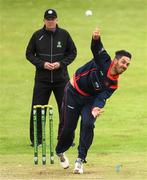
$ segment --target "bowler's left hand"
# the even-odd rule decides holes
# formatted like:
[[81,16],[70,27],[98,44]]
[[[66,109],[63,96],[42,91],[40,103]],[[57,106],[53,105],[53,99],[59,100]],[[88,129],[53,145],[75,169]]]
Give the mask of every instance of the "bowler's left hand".
[[94,107],[92,110],[92,112],[91,112],[94,117],[95,118],[96,118],[101,115],[104,111],[103,109],[98,107]]

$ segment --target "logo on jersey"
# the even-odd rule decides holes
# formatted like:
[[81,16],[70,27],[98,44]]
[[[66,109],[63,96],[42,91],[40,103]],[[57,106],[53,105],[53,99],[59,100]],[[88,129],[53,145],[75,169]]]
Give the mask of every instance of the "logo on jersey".
[[98,89],[100,88],[99,84],[97,83],[99,82],[95,82],[95,88]]
[[57,44],[57,48],[62,48],[62,46],[61,41],[58,41]]

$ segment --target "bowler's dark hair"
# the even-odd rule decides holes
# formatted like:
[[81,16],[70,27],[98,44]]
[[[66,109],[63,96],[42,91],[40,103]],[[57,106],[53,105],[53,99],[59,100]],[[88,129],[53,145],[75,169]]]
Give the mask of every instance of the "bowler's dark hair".
[[131,53],[127,52],[129,51],[123,50],[119,50],[115,52],[115,58],[118,59],[119,59],[123,56],[125,56],[131,59],[132,56]]

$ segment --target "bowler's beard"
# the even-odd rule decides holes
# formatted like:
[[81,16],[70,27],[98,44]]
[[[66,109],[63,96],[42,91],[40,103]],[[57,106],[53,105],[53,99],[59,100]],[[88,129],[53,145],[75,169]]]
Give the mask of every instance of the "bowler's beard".
[[122,74],[126,69],[122,67],[117,66],[116,65],[115,70],[116,75]]

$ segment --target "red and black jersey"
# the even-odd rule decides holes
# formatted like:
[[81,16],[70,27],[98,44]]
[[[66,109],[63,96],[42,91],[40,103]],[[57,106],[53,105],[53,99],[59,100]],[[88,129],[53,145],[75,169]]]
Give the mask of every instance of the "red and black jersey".
[[74,77],[74,85],[76,89],[79,93],[80,94],[84,96],[95,96],[95,101],[93,105],[94,107],[98,106],[98,107],[102,108],[105,104],[106,99],[110,97],[115,90],[117,89],[118,83],[118,76],[111,76],[110,74],[110,70],[112,66],[112,62],[110,57],[104,48],[100,38],[99,40],[92,40],[91,44],[91,48],[93,55],[94,58],[90,61],[81,67],[75,72]]

